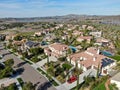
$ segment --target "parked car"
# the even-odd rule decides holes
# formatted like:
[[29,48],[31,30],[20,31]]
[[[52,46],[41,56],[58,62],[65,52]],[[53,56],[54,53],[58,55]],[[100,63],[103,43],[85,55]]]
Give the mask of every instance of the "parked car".
[[69,80],[67,80],[68,83],[72,83],[77,80],[77,77],[76,76],[72,76],[72,78],[71,76]]

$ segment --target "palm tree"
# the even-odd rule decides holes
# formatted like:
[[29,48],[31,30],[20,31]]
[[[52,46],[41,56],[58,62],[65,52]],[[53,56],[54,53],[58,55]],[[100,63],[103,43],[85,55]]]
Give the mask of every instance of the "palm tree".
[[100,65],[99,63],[97,70],[96,78],[99,78],[100,69]]
[[47,54],[47,63],[49,67],[49,56]]
[[7,47],[6,46],[6,42],[3,43],[3,45],[5,46],[5,50]]
[[75,73],[77,77],[77,81],[76,90],[79,90],[79,76],[82,72],[82,68],[78,68],[78,62],[76,62],[75,71],[77,73]]

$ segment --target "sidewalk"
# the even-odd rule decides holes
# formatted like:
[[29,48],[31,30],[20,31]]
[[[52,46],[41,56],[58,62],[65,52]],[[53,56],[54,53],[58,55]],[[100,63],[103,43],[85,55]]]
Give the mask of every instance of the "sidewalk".
[[3,83],[5,85],[3,86],[8,86],[13,83],[17,83],[16,84],[19,90],[22,90],[22,88],[19,83],[17,79],[18,78],[3,78],[5,79],[1,79],[0,82],[0,87]]
[[105,83],[106,90],[111,90],[109,88],[110,80],[109,78]]

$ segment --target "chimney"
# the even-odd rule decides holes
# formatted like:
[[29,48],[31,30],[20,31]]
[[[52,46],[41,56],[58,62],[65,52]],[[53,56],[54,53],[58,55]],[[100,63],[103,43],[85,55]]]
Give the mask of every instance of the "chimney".
[[97,57],[94,57],[93,60],[93,61],[97,61],[96,60]]
[[98,47],[97,54],[101,53],[100,52],[99,48]]

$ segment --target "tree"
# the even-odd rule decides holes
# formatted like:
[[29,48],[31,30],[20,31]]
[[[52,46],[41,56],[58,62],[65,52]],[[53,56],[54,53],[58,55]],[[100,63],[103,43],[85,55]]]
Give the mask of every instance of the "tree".
[[84,88],[85,87],[89,86],[91,82],[95,81],[95,79],[92,75],[91,77],[90,74],[88,76],[84,76],[84,83],[82,87]]
[[87,49],[88,45],[87,40],[83,40],[81,44],[82,49],[85,50]]
[[76,90],[79,90],[79,76],[82,72],[83,71],[81,67],[79,70],[78,66],[78,62],[76,62],[76,66],[75,67],[74,72],[77,77],[77,81]]
[[35,86],[30,82],[25,82],[23,86],[23,90],[35,90]]
[[38,47],[39,48],[31,48],[30,51],[33,55],[37,55],[43,53],[45,51],[43,49]]
[[54,76],[55,76],[55,72],[54,68],[52,64],[50,64],[50,66],[47,70],[48,73]]
[[47,54],[47,63],[49,67],[49,56]]
[[13,71],[12,67],[14,63],[13,59],[8,59],[5,63],[5,69],[4,67],[1,71],[0,69],[0,78],[6,77],[10,76],[13,72]]
[[62,61],[62,62],[66,60],[66,57],[61,57],[57,59],[61,61]]
[[116,85],[115,83],[109,85],[113,87],[111,88],[114,90],[119,90],[119,89]]
[[15,83],[12,84],[7,87],[7,90],[18,90],[18,89]]
[[2,35],[0,39],[0,41],[4,41],[6,39],[6,35]]
[[22,56],[25,58],[28,57],[28,52],[24,52],[23,54],[22,52]]
[[6,66],[12,66],[14,64],[14,60],[12,59],[8,59],[5,63]]
[[22,40],[22,36],[20,35],[18,35],[14,37],[14,40],[19,41],[20,41]]
[[6,42],[3,43],[3,44],[6,50],[7,46],[6,48]]
[[12,47],[12,43],[10,42],[7,46],[8,50],[9,49]]
[[99,78],[100,69],[100,65],[99,63],[97,70],[96,78]]

